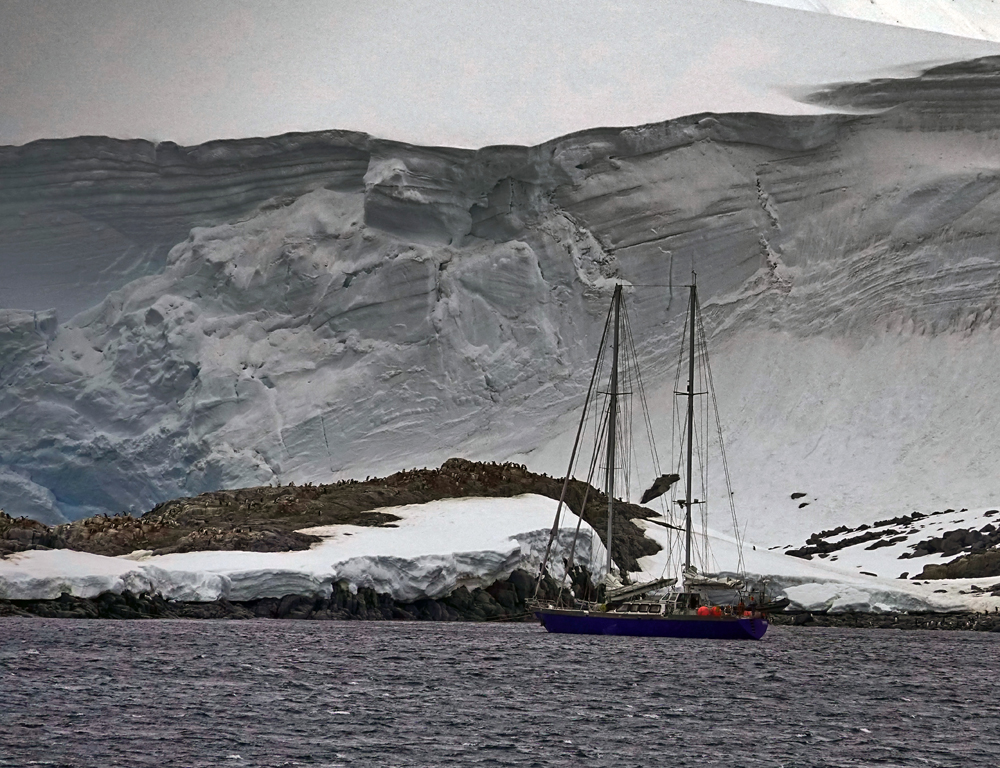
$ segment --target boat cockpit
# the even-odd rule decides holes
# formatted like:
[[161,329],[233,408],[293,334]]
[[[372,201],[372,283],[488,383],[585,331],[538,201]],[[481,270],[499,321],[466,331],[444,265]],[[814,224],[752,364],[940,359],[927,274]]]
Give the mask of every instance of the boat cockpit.
[[694,593],[679,593],[668,593],[664,598],[654,601],[645,600],[624,602],[614,606],[611,611],[617,613],[635,613],[655,615],[668,615],[678,613],[696,612],[702,603],[700,594]]

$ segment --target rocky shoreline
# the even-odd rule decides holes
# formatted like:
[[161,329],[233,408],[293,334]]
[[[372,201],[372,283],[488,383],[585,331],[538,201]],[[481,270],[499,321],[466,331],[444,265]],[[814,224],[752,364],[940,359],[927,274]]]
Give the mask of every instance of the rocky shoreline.
[[[167,600],[157,595],[118,594],[106,592],[92,598],[80,598],[65,594],[54,600],[0,600],[0,617],[30,617],[76,619],[195,619],[390,620],[430,621],[532,621],[533,617],[526,604],[533,591],[533,576],[518,569],[508,579],[470,591],[462,586],[444,598],[402,603],[368,588],[360,588],[354,594],[344,582],[327,598],[299,595],[235,602],[222,599],[212,602],[187,602]],[[836,613],[784,612],[770,616],[772,625],[807,628],[839,627],[914,630],[954,630],[1000,632],[1000,613],[974,612],[942,613]],[[554,597],[558,587],[552,579],[545,579],[539,594],[542,600]]]
[[848,612],[838,613],[785,612],[771,616],[771,624],[778,626],[815,627],[836,627],[917,630],[956,630],[1000,632],[1000,613],[974,612],[934,613],[930,612],[912,613],[893,612],[879,613]]
[[[364,586],[353,593],[346,582],[339,582],[329,598],[301,595],[288,595],[278,598],[269,597],[251,601],[235,602],[222,599],[211,602],[188,602],[167,600],[158,595],[105,592],[93,598],[76,597],[65,593],[55,600],[0,600],[0,617],[18,616],[27,617],[99,619],[247,619],[360,620],[475,621],[517,621],[531,618],[525,602],[534,595],[534,576],[522,570],[515,570],[508,578],[486,587],[470,590],[460,587],[441,599],[422,599],[406,604]],[[558,591],[557,583],[547,576],[539,590],[539,599],[552,599]]]

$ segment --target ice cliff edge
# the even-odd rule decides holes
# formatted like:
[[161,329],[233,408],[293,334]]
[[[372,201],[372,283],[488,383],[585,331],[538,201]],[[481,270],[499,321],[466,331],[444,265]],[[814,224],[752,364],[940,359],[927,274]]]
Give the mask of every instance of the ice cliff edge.
[[801,530],[939,502],[988,503],[997,495],[989,480],[999,454],[1000,418],[983,383],[1000,377],[996,330],[1000,164],[996,158],[1000,68],[991,60],[940,68],[915,79],[838,87],[816,97],[847,113],[813,117],[703,115],[645,127],[586,131],[533,147],[495,147],[472,151],[407,146],[343,131],[190,147],[84,138],[0,149],[0,258],[7,268],[0,309],[0,507],[51,522],[119,509],[144,510],[163,500],[214,488],[334,478],[437,463],[451,455],[526,461],[539,470],[562,472],[561,445],[586,379],[610,285],[619,279],[634,285],[635,329],[653,388],[666,409],[671,382],[669,347],[682,308],[672,295],[695,267],[711,323],[737,491],[752,523],[766,532],[799,522],[784,520],[788,492],[803,488],[817,497]]

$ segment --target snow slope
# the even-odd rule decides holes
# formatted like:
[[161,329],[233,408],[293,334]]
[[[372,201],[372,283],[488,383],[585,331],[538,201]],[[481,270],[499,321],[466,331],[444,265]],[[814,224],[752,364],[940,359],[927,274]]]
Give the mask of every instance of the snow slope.
[[[281,194],[225,224],[197,228],[171,250],[164,271],[131,282],[64,323],[52,312],[5,310],[0,321],[0,507],[51,522],[103,511],[144,510],[163,500],[221,487],[374,475],[460,456],[491,460],[515,458],[536,470],[561,474],[613,284],[626,281],[656,426],[668,434],[674,351],[684,301],[679,285],[697,268],[741,517],[763,544],[802,540],[812,531],[920,510],[996,505],[1000,417],[990,385],[998,379],[1000,168],[995,149],[1000,127],[1000,68],[989,60],[935,69],[921,77],[831,88],[814,99],[849,114],[809,116],[704,115],[636,128],[591,130],[534,147],[492,147],[474,152],[373,142],[339,134],[265,142],[273,169],[305,141],[311,158],[361,151],[351,169],[320,169],[305,191]],[[235,163],[242,150],[228,143],[211,150]],[[793,491],[811,494],[805,509],[789,502]]]
[[[404,602],[445,596],[458,587],[484,587],[520,568],[537,573],[557,502],[549,498],[530,494],[508,499],[488,498],[452,499],[380,510],[401,518],[393,527],[326,526],[302,531],[325,538],[308,551],[275,553],[201,552],[153,556],[144,550],[116,558],[64,550],[28,551],[0,559],[0,599],[54,599],[64,592],[81,597],[93,597],[105,592],[158,593],[167,598],[187,601],[248,600],[292,594],[326,596],[339,586],[371,588]],[[748,543],[743,554],[747,574],[766,577],[771,593],[790,597],[794,608],[807,610],[920,611],[990,610],[1000,606],[1000,596],[988,592],[998,578],[922,581],[896,580],[890,575],[904,563],[919,570],[924,561],[939,560],[939,556],[900,561],[897,556],[910,545],[906,542],[870,551],[857,546],[839,551],[833,560],[807,561]],[[677,543],[657,521],[635,520],[663,548],[658,554],[639,559],[642,571],[632,576],[640,581],[678,573]],[[600,578],[607,555],[596,533],[584,522],[574,559]],[[738,562],[733,537],[710,531],[710,568],[734,571]],[[578,519],[571,513],[562,518],[549,573],[560,579]],[[933,535],[977,516],[965,511],[926,519],[914,527],[914,534]]]
[[25,3],[0,3],[0,68],[4,100],[0,144],[23,144],[42,138],[97,136],[160,138],[183,144],[340,127],[414,143],[474,148],[498,144],[533,144],[598,125],[634,125],[703,112],[755,111],[797,115],[817,111],[793,96],[831,81],[855,80],[1000,52],[997,43],[735,0],[642,0],[624,5],[606,0],[509,0],[503,4],[446,0],[370,3],[351,9],[319,0],[303,0],[276,8],[264,1],[198,6],[159,2],[154,15],[143,3],[110,5]]
[[[998,576],[970,579],[913,580],[926,563],[945,563],[953,558],[939,554],[899,560],[901,554],[910,553],[915,542],[961,526],[977,526],[992,519],[981,509],[930,516],[913,525],[905,539],[890,546],[871,547],[870,542],[845,547],[826,559],[815,558],[808,560],[786,555],[789,545],[768,546],[750,535],[743,548],[744,572],[752,579],[759,577],[766,580],[770,592],[790,598],[792,609],[836,612],[851,611],[992,611],[1000,606],[1000,589],[995,595],[990,591],[1000,585]],[[661,551],[638,561],[647,579],[677,572],[680,555],[679,541],[664,527],[648,520],[636,520],[649,536],[661,544]],[[736,573],[739,560],[736,543],[732,535],[709,529],[707,571]],[[695,562],[704,563],[699,552]]]
[[880,23],[889,24],[959,36],[988,40],[1000,41],[1000,4],[995,0],[892,0],[750,0],[754,2]]
[[[453,499],[386,509],[401,518],[394,527],[377,528],[337,525],[306,530],[325,539],[308,551],[272,553],[234,552],[200,552],[154,556],[142,551],[116,558],[66,550],[29,551],[0,559],[0,599],[55,599],[63,592],[87,598],[106,592],[158,593],[167,598],[188,601],[210,601],[223,598],[238,602],[294,594],[328,596],[340,581],[353,588],[368,587],[404,602],[445,596],[458,587],[486,587],[520,567],[536,574],[552,525],[556,502],[546,497],[529,494],[512,498]],[[606,555],[602,543],[585,522],[573,560],[599,574]],[[571,512],[562,518],[559,536],[555,539],[550,574],[562,579],[563,557],[567,557],[578,520]]]

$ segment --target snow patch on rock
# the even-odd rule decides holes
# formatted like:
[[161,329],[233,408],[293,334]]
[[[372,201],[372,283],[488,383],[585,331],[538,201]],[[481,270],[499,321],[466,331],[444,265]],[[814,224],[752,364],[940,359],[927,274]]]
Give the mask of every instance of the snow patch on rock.
[[[792,609],[836,612],[853,611],[990,611],[1000,607],[1000,595],[993,595],[988,591],[976,592],[972,587],[986,589],[998,583],[998,577],[919,581],[898,578],[901,571],[908,571],[911,577],[920,571],[925,562],[939,562],[939,556],[899,560],[898,556],[906,544],[866,551],[864,544],[837,551],[837,561],[816,559],[808,560],[783,554],[785,548],[764,546],[760,539],[752,538],[743,545],[743,565],[750,579],[764,579],[771,594],[789,597]],[[681,560],[679,538],[669,530],[649,520],[635,520],[647,535],[661,545],[661,552],[638,560],[644,573],[652,577],[676,574]],[[737,573],[739,560],[736,542],[730,534],[709,529],[707,558],[697,551],[696,565],[707,571]],[[947,522],[928,517],[929,530],[936,531]],[[980,518],[986,520],[981,510],[977,515],[964,512],[966,521]]]

